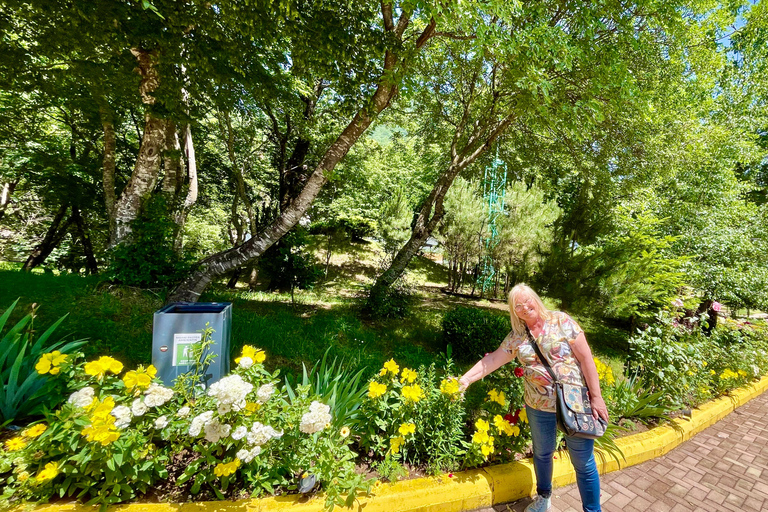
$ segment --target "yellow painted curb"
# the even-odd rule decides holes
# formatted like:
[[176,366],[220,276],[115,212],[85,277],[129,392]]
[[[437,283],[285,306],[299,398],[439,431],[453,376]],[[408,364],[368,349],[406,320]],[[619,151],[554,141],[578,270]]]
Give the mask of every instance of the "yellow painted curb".
[[[446,475],[416,479],[381,485],[373,490],[374,495],[359,499],[350,510],[357,512],[459,512],[517,500],[531,495],[536,487],[532,459],[525,460],[457,473],[450,478]],[[675,426],[661,426],[645,432],[617,439],[616,443],[627,458],[620,466],[610,455],[597,451],[598,469],[603,474],[653,459],[663,455],[721,419],[738,407],[768,390],[768,375],[759,381],[734,391],[730,395],[704,404],[692,412],[690,419],[674,419]],[[192,502],[179,504],[163,503],[136,503],[109,507],[109,512],[260,512],[267,511],[322,512],[324,503],[323,497],[305,498],[291,495],[239,501]],[[554,462],[553,487],[561,487],[575,482],[575,475],[566,451],[559,451]],[[32,506],[33,512],[92,512],[98,508],[72,503],[66,504]],[[17,507],[14,511],[19,512],[30,507]]]

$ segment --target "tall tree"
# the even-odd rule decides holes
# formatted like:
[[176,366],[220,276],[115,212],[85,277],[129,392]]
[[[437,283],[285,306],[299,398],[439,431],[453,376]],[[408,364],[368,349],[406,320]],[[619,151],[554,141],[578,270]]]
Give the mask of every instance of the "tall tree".
[[629,105],[637,103],[646,84],[635,77],[662,60],[683,55],[689,36],[688,27],[696,25],[695,14],[699,7],[689,3],[660,5],[654,2],[636,2],[629,8],[609,2],[591,2],[587,5],[538,2],[521,5],[505,16],[481,19],[477,25],[466,24],[466,32],[455,37],[463,41],[446,41],[440,51],[453,57],[432,66],[418,100],[430,104],[434,116],[432,125],[444,128],[437,130],[450,143],[446,149],[446,164],[432,191],[422,204],[410,239],[394,259],[391,267],[379,276],[371,291],[371,302],[375,303],[399,276],[444,215],[443,200],[454,179],[492,146],[514,123],[546,127],[586,146],[590,143],[590,128],[613,118]]

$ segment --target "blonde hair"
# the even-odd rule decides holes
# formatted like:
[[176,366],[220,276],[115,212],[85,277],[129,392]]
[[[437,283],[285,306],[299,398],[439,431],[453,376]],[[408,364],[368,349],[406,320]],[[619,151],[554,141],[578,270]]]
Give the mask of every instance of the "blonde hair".
[[511,289],[508,297],[511,323],[512,329],[516,334],[526,336],[526,325],[524,321],[518,317],[515,311],[515,307],[518,302],[518,298],[522,295],[528,295],[531,299],[534,306],[538,313],[544,320],[549,320],[553,314],[547,308],[537,293],[527,285],[523,283],[519,283]]

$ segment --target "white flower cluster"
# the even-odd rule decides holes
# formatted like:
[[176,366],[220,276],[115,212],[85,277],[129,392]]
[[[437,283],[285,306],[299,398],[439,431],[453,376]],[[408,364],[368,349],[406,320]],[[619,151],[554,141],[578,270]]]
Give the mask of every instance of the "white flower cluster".
[[245,398],[249,392],[253,389],[253,385],[244,381],[239,375],[230,375],[211,385],[208,391],[208,395],[218,400],[218,410],[219,414],[225,414],[232,410],[238,411],[245,408],[246,402]]
[[257,446],[249,450],[247,449],[241,449],[236,453],[236,457],[245,463],[250,463],[255,457],[261,453],[261,446]]
[[255,422],[252,426],[250,430],[247,434],[247,442],[251,445],[261,446],[273,438],[278,438],[282,436],[284,432],[278,431],[271,427],[272,426],[265,425],[259,422]]
[[257,395],[257,402],[261,404],[265,404],[274,393],[275,389],[274,383],[268,383],[270,384],[265,384],[259,387],[256,393]]
[[310,406],[309,411],[302,416],[300,426],[300,430],[305,433],[310,434],[323,430],[331,420],[330,407],[317,401],[313,401]]
[[169,423],[168,419],[166,415],[162,415],[155,420],[154,424],[155,428],[160,429],[161,429],[165,428],[168,424]]
[[251,367],[252,366],[254,362],[252,358],[248,357],[241,357],[239,363],[239,367],[243,369],[247,369]]
[[149,387],[145,392],[146,398],[145,396],[144,402],[147,407],[157,407],[161,406],[167,402],[173,397],[174,393],[172,389],[161,386],[155,383],[151,383]]
[[191,411],[190,407],[186,406],[184,406],[177,411],[177,417],[182,418],[184,418],[188,417]]
[[197,437],[200,433],[202,429],[213,417],[213,411],[207,411],[193,418],[191,422],[189,431],[189,435],[193,437]]
[[116,419],[115,424],[115,428],[122,429],[130,425],[132,417],[131,409],[129,407],[122,405],[114,407],[111,413]]
[[231,431],[231,426],[226,424],[221,423],[218,419],[212,419],[204,425],[205,438],[206,440],[212,443],[216,443],[223,438],[228,437]]
[[147,406],[140,398],[136,398],[132,403],[131,410],[134,416],[141,416],[145,414],[148,410]]
[[72,393],[68,399],[68,403],[74,404],[77,407],[84,408],[91,404],[95,395],[94,389],[91,387],[85,387],[73,393]]
[[248,433],[248,429],[243,425],[239,426],[232,432],[231,437],[235,440],[240,440],[244,438],[247,434]]

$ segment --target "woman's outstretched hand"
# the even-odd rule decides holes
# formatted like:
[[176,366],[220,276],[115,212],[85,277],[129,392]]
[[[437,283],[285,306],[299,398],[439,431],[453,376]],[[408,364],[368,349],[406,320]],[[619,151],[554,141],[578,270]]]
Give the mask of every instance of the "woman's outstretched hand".
[[602,397],[590,397],[591,406],[593,415],[595,419],[602,418],[607,424],[609,421],[609,417],[607,407]]
[[467,378],[463,376],[458,380],[459,386],[459,391],[464,393],[471,383]]

